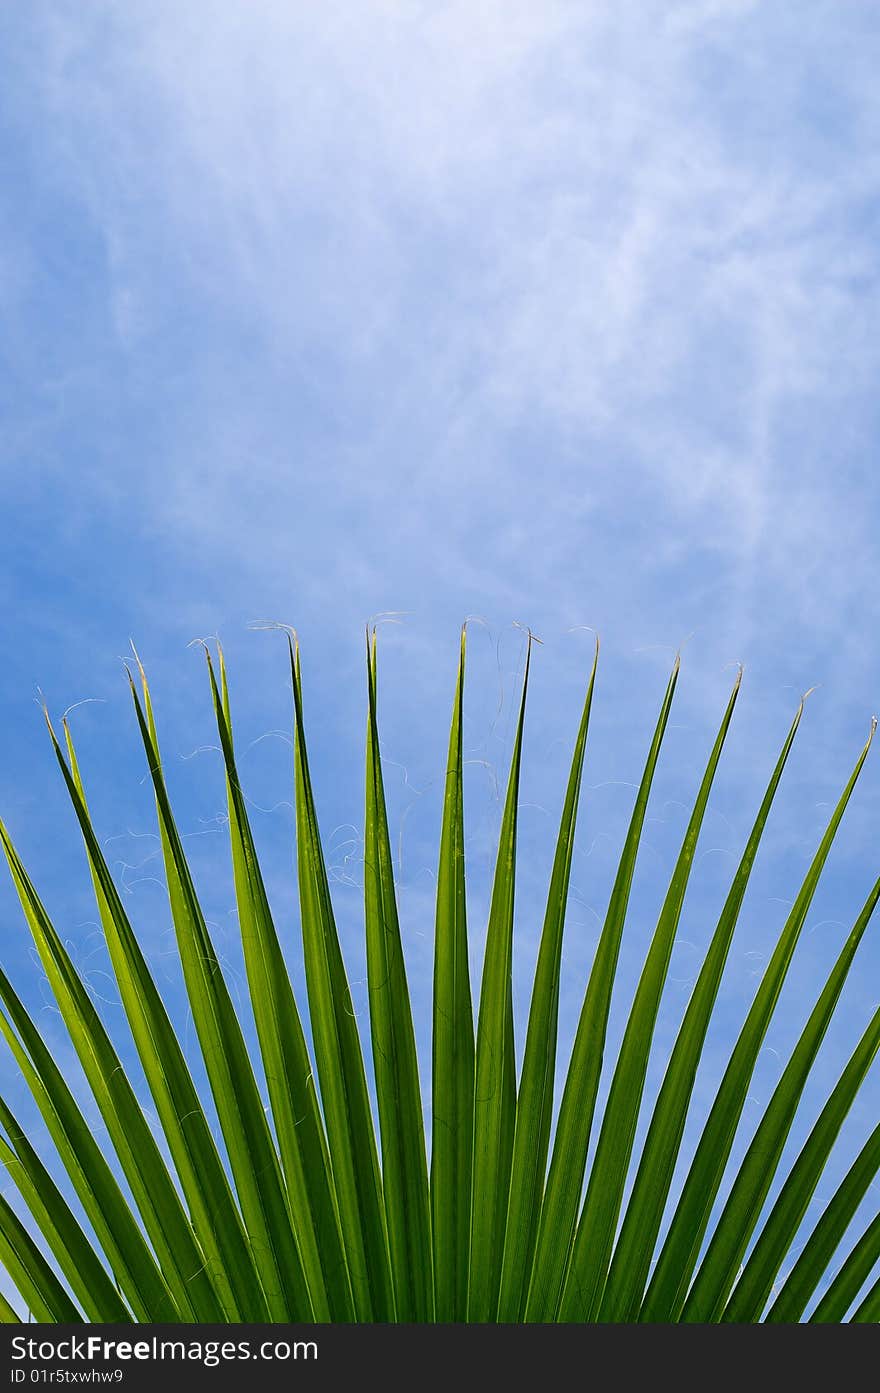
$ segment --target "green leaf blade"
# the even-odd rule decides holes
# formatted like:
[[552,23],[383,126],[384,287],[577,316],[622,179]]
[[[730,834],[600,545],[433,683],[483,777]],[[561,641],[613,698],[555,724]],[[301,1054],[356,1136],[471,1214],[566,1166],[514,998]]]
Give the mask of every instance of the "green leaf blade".
[[[861,1084],[880,1048],[880,1010],[877,1010],[834,1087],[781,1190],[723,1313],[724,1321],[757,1321],[800,1226],[828,1158]],[[799,1256],[802,1303],[795,1315],[783,1315],[779,1319],[798,1319],[827,1267],[832,1253],[820,1245],[810,1252],[808,1243]],[[794,1285],[786,1298],[781,1290],[775,1307],[792,1312]],[[826,1217],[834,1210],[832,1205],[826,1211]],[[880,1166],[880,1151],[876,1162]]]
[[737,1277],[743,1257],[774,1176],[811,1067],[818,1052],[880,892],[879,882],[849,935],[754,1134],[682,1310],[682,1320],[703,1322],[717,1320]]
[[0,1293],[0,1323],[7,1324],[17,1324],[22,1323],[22,1319],[2,1293]]
[[[825,1294],[809,1318],[810,1323],[838,1323],[842,1322],[874,1268],[880,1254],[880,1213],[869,1224],[851,1251]],[[877,1319],[877,1294],[880,1289],[876,1284],[853,1315],[853,1320]]]
[[572,1256],[572,1261],[560,1314],[563,1320],[595,1320],[601,1305],[635,1134],[658,1011],[699,837],[714,780],[739,693],[742,675],[740,671],[727,705],[698,793],[636,992],[612,1080]]
[[806,1241],[791,1271],[765,1317],[767,1323],[788,1323],[800,1320],[872,1181],[880,1169],[880,1123],[866,1142]]
[[31,1313],[38,1322],[59,1323],[82,1323],[83,1316],[61,1284],[29,1234],[4,1197],[0,1193],[0,1261],[7,1270]]
[[584,999],[563,1094],[539,1226],[535,1260],[526,1309],[527,1321],[552,1321],[556,1319],[570,1259],[601,1071],[610,1005],[621,939],[648,801],[681,665],[677,657],[660,711],[623,848],[604,923]]
[[118,1056],[88,994],[44,908],[2,822],[0,838],[26,920],[63,1019],[105,1123],[114,1148],[176,1304],[185,1320],[216,1319],[222,1310],[204,1267],[204,1257],[150,1128]]
[[364,892],[368,978],[374,1068],[382,1148],[384,1196],[398,1321],[425,1322],[433,1319],[434,1307],[428,1175],[415,1037],[396,902],[392,857],[382,773],[377,716],[376,631],[368,655],[368,716],[367,727]]
[[803,700],[799,705],[767,787],[693,991],[668,1064],[652,1116],[633,1187],[615,1247],[599,1318],[604,1321],[635,1321],[641,1304],[652,1258],[685,1127],[696,1071],[736,924],[762,837],[803,713]]
[[124,1322],[132,1320],[132,1316],[57,1186],[40,1160],[5,1101],[0,1097],[0,1126],[6,1135],[0,1134],[0,1161],[17,1187],[87,1319],[100,1322]]
[[503,1322],[521,1321],[533,1263],[551,1130],[563,933],[573,853],[576,820],[599,650],[597,642],[571,765],[556,847],[531,1003],[517,1104],[510,1190],[500,1290],[498,1318]]
[[306,975],[316,1060],[356,1318],[367,1321],[394,1320],[394,1297],[380,1172],[358,1027],[336,928],[319,831],[306,749],[299,654],[290,646],[295,719],[297,862]]
[[[755,1320],[759,1318],[786,1254],[790,1248],[834,1143],[860,1086],[880,1046],[880,1012],[880,1008],[874,1015],[823,1108],[787,1179],[726,1305],[721,1318],[728,1322]],[[860,937],[880,897],[879,880],[871,892],[844,951],[851,959],[850,944],[853,938]],[[767,1190],[762,1185],[752,1190],[752,1207],[757,1209]],[[748,1210],[741,1220],[743,1234],[749,1233],[750,1214]],[[771,1157],[765,1163],[765,1170],[771,1174],[775,1158]],[[818,1283],[824,1269],[813,1268],[814,1276]],[[757,1150],[761,1144],[757,1135],[752,1145]],[[745,1161],[740,1173],[745,1173]]]
[[782,931],[735,1046],[699,1142],[641,1312],[641,1321],[664,1322],[680,1318],[715,1198],[726,1166],[756,1061],[780,993],[824,864],[869,750],[874,732],[874,726],[842,793]]
[[494,1321],[497,1313],[516,1116],[516,1087],[513,1021],[512,972],[517,813],[526,700],[532,639],[529,635],[521,700],[501,828],[488,922],[476,1041],[474,1107],[474,1135],[468,1320],[474,1322]]
[[230,839],[238,913],[248,982],[287,1190],[291,1220],[316,1320],[350,1321],[353,1315],[352,1299],[341,1235],[325,1134],[316,1093],[313,1070],[297,1006],[271,912],[235,762],[225,662],[219,650],[220,687],[216,681],[210,655],[206,650],[210,684],[225,766]]
[[69,769],[53,736],[57,758],[80,825],[104,934],[122,1003],[202,1250],[226,1319],[264,1321],[269,1313],[243,1224],[204,1110],[172,1025],[126,913],[92,824],[72,737],[65,720],[64,727]]
[[432,1069],[432,1138],[430,1180],[436,1319],[440,1322],[463,1321],[467,1317],[474,1115],[475,1051],[472,999],[469,979],[465,887],[462,732],[466,637],[463,627],[447,764],[437,886],[434,969]]
[[271,1319],[277,1321],[312,1319],[313,1309],[291,1223],[280,1165],[240,1025],[195,890],[165,787],[146,675],[140,667],[144,707],[131,681],[131,691],[154,791],[170,906],[187,992],[254,1259]]
[[[873,1284],[866,1295],[850,1318],[851,1323],[880,1323],[880,1277]],[[874,1248],[875,1259],[880,1249],[880,1243],[875,1243]]]
[[0,969],[0,998],[9,1016],[0,1010],[0,1029],[33,1096],[61,1160],[101,1244],[123,1296],[139,1321],[172,1321],[183,1320],[154,1257],[88,1125],[36,1027],[5,974]]

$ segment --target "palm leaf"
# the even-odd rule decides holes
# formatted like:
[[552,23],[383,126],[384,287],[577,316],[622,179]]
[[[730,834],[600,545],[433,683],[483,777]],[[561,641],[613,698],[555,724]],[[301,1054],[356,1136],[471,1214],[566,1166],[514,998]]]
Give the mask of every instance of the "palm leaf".
[[[758,1320],[771,1291],[773,1283],[797,1234],[801,1222],[850,1107],[880,1047],[880,1011],[878,1007],[835,1086],[785,1182],[721,1317],[726,1321]],[[806,1244],[793,1271],[779,1295],[768,1319],[789,1320],[800,1317],[824,1272],[837,1244],[880,1163],[880,1126],[858,1159],[856,1175],[838,1200],[836,1196],[823,1215],[820,1239]],[[875,887],[868,902],[873,910],[880,894],[880,882]]]
[[770,779],[679,1030],[655,1105],[631,1194],[613,1256],[599,1318],[608,1321],[633,1321],[638,1313],[684,1133],[696,1072],[733,936],[763,833],[805,707],[801,700]]
[[703,1321],[718,1318],[740,1269],[741,1262],[777,1168],[800,1098],[856,953],[877,902],[880,886],[871,894],[846,941],[760,1121],[736,1177],[706,1253],[684,1305],[682,1315],[685,1320]]
[[594,1318],[601,1303],[624,1186],[630,1160],[655,1024],[703,819],[740,688],[742,674],[740,670],[702,780],[632,1006],[612,1081],[573,1251],[560,1313],[562,1320]]
[[516,1090],[512,984],[513,934],[517,814],[525,711],[532,640],[529,634],[519,713],[501,827],[488,921],[476,1040],[474,1100],[474,1134],[468,1320],[479,1322],[494,1320],[497,1312],[516,1116]]
[[[878,1278],[858,1306],[850,1318],[853,1323],[878,1323],[880,1319],[880,1278]],[[874,1262],[880,1252],[880,1237],[875,1236],[873,1247]]]
[[383,1187],[398,1320],[431,1321],[434,1309],[428,1176],[415,1036],[399,925],[379,745],[377,710],[376,644],[375,630],[368,656],[368,700],[364,879],[366,942],[373,1056],[384,1168]]
[[281,1170],[247,1049],[194,887],[168,797],[157,744],[155,723],[145,674],[139,664],[144,706],[131,681],[131,694],[153,784],[170,903],[189,1001],[253,1254],[271,1319],[292,1320],[312,1317],[313,1309],[291,1224]]
[[[779,936],[691,1154],[685,1155],[692,1093],[741,906],[804,708],[800,704],[770,778],[691,996],[656,1100],[644,1097],[656,1024],[695,854],[740,689],[738,677],[713,744],[627,1015],[604,1106],[597,1108],[617,966],[650,796],[679,675],[677,659],[656,721],[585,992],[554,1129],[553,1118],[563,932],[598,654],[597,645],[568,774],[533,982],[521,1075],[517,1080],[512,989],[519,782],[525,748],[530,635],[491,890],[476,1032],[469,975],[464,856],[463,740],[465,637],[463,629],[447,756],[438,866],[434,958],[430,1163],[380,754],[375,630],[368,642],[363,901],[372,1056],[368,1072],[331,898],[308,757],[299,646],[288,645],[293,692],[296,861],[308,1009],[301,1015],[268,899],[236,758],[225,660],[206,651],[210,696],[222,751],[234,890],[257,1043],[250,1053],[186,862],[161,764],[151,698],[143,670],[130,693],[153,787],[172,918],[186,993],[220,1130],[218,1137],[100,847],[67,721],[63,749],[49,724],[54,753],[77,819],[124,1019],[156,1111],[148,1115],[127,1065],[2,822],[0,842],[40,962],[92,1097],[79,1102],[8,976],[0,969],[0,1031],[46,1129],[54,1153],[44,1160],[6,1101],[0,1097],[0,1162],[17,1193],[15,1208],[0,1194],[0,1261],[30,1318],[40,1321],[693,1321],[880,1321],[880,1218],[873,1218],[827,1274],[880,1166],[880,1126],[873,1130],[804,1241],[801,1225],[880,1044],[878,1007],[831,1088],[761,1227],[763,1211],[816,1059],[880,895],[877,879],[815,1002],[713,1222],[714,1207],[741,1124],[747,1090],[823,870],[870,747],[873,729],[841,794]],[[652,1270],[676,1167],[684,1159],[688,1171]],[[625,1206],[639,1115],[647,1102],[650,1122]],[[0,1322],[19,1320],[14,1304],[0,1296]]]
[[353,1309],[328,1159],[327,1145],[303,1029],[271,913],[235,763],[225,663],[220,649],[220,689],[206,648],[210,686],[225,765],[230,837],[237,906],[247,975],[296,1240],[316,1319],[351,1320]]
[[82,832],[104,935],[125,1012],[193,1221],[193,1225],[227,1319],[265,1320],[267,1309],[244,1227],[197,1091],[163,1003],[138,944],[92,826],[71,734],[64,722],[69,769],[52,732],[53,746]]
[[475,1043],[468,961],[465,893],[462,730],[466,635],[463,627],[446,774],[438,872],[433,987],[431,1203],[436,1317],[441,1322],[463,1320],[467,1317],[473,1147]]
[[677,656],[665,694],[636,799],[581,1011],[563,1094],[539,1226],[535,1260],[526,1307],[527,1321],[548,1321],[556,1318],[570,1259],[603,1059],[606,1030],[621,939],[649,796],[681,666]]
[[[880,1213],[870,1223],[849,1254],[830,1286],[810,1317],[811,1323],[838,1323],[843,1320],[880,1257]],[[877,1287],[876,1284],[854,1314],[854,1319],[877,1319]]]
[[299,651],[290,644],[290,657],[295,711],[296,809],[299,887],[307,985],[318,1070],[340,1217],[356,1314],[362,1320],[393,1320],[394,1299],[379,1165],[357,1022],[337,934],[317,820],[306,749]]
[[[800,1319],[820,1280],[827,1268],[867,1190],[880,1168],[880,1123],[879,1122],[851,1166],[806,1242],[791,1271],[766,1316],[768,1323],[788,1322]],[[823,1116],[836,1101],[833,1095],[823,1112]],[[748,1266],[742,1277],[748,1276]]]
[[1,1292],[0,1294],[0,1323],[7,1324],[15,1324],[20,1323],[21,1317],[11,1305]]
[[57,1152],[102,1247],[121,1292],[139,1321],[157,1321],[181,1319],[177,1307],[154,1257],[104,1156],[41,1036],[5,974],[0,969],[0,999],[9,1015],[0,1010],[0,1029],[31,1092]]
[[95,1251],[57,1186],[40,1160],[8,1106],[0,1098],[0,1126],[6,1135],[0,1134],[0,1160],[5,1166],[87,1319],[99,1322],[131,1321],[132,1317]]
[[733,1051],[700,1140],[642,1308],[642,1321],[666,1321],[678,1319],[684,1306],[688,1288],[746,1098],[752,1072],[828,854],[868,752],[874,733],[874,725],[837,805],[790,912]]
[[181,1318],[197,1320],[216,1319],[221,1309],[204,1266],[204,1258],[145,1116],[95,1008],[1,823],[0,837],[26,919],[59,1008],[98,1106]]
[[557,841],[535,976],[516,1111],[516,1120],[499,1304],[499,1320],[520,1321],[532,1268],[551,1131],[563,933],[575,837],[575,827],[599,649],[598,640],[573,755]]
[[24,1226],[15,1214],[4,1197],[0,1193],[0,1259],[36,1320],[46,1322],[82,1322],[82,1314],[72,1301]]

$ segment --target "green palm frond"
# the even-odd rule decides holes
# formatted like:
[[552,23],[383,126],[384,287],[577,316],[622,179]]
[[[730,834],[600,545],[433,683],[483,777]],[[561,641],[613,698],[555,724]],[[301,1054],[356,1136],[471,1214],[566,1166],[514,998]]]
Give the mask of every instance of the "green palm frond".
[[[52,1142],[52,1160],[43,1161],[7,1102],[0,1097],[0,1158],[12,1187],[0,1199],[0,1260],[18,1300],[0,1295],[0,1321],[345,1321],[876,1321],[880,1316],[880,1215],[853,1240],[849,1231],[880,1168],[880,1127],[867,1138],[811,1232],[802,1226],[839,1134],[880,1047],[880,1007],[867,1022],[786,1176],[778,1175],[817,1057],[880,895],[879,878],[863,904],[736,1168],[730,1173],[749,1086],[832,845],[868,754],[874,726],[843,788],[739,1031],[701,1131],[689,1151],[694,1084],[750,877],[803,713],[802,701],[779,754],[698,975],[656,1097],[646,1088],[661,1002],[703,825],[742,683],[738,675],[706,762],[615,1057],[606,1059],[611,1004],[645,820],[680,672],[677,659],[661,704],[590,971],[560,1097],[554,1098],[564,925],[598,659],[596,645],[563,800],[519,1073],[514,1038],[513,979],[517,826],[532,638],[528,645],[491,893],[476,1016],[468,963],[462,739],[466,644],[463,630],[446,768],[436,892],[430,1118],[425,1109],[399,914],[380,749],[376,636],[367,641],[364,902],[370,1054],[359,1029],[336,923],[310,772],[300,648],[291,640],[297,868],[307,1003],[297,1001],[263,878],[236,763],[226,665],[206,651],[209,689],[223,757],[234,890],[256,1043],[250,1050],[199,900],[167,792],[149,687],[139,660],[131,692],[155,802],[170,908],[185,989],[213,1106],[210,1116],[95,834],[70,730],[49,736],[79,827],[119,998],[154,1110],[152,1119],[3,822],[0,840],[35,948],[107,1136],[102,1144],[10,979],[0,969],[0,1030]],[[639,1117],[648,1125],[637,1150]]]

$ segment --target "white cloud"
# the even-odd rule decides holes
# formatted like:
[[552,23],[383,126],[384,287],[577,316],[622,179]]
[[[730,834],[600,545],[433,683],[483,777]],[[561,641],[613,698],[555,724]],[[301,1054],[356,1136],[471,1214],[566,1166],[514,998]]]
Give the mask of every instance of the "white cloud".
[[[500,4],[293,6],[261,0],[245,6],[154,4],[148,11],[95,4],[87,15],[52,8],[40,34],[40,109],[59,182],[84,205],[105,246],[108,305],[121,347],[154,393],[157,353],[175,389],[163,410],[162,454],[138,483],[152,515],[213,554],[228,553],[246,520],[261,537],[253,574],[289,569],[292,528],[308,575],[322,557],[320,590],[364,593],[367,607],[411,606],[419,572],[518,611],[525,597],[579,619],[670,613],[677,633],[693,618],[683,598],[695,557],[704,584],[720,586],[722,629],[746,651],[768,622],[760,593],[774,586],[784,624],[831,625],[861,595],[873,548],[876,491],[865,474],[876,369],[877,264],[870,205],[877,192],[878,103],[865,33],[871,14],[817,1],[794,14],[749,3]],[[651,576],[627,610],[608,575],[623,555]],[[822,574],[821,594],[802,595],[804,571]]]

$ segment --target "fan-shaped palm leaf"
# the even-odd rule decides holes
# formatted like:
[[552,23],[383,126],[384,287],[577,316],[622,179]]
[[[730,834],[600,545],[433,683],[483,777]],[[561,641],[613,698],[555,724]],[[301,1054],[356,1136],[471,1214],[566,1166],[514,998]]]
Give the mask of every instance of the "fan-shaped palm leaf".
[[[876,1321],[880,1315],[880,1215],[847,1242],[848,1231],[880,1166],[880,1128],[871,1132],[809,1236],[801,1226],[843,1124],[880,1046],[880,1008],[870,1019],[765,1216],[765,1209],[817,1055],[880,894],[879,879],[859,912],[714,1216],[753,1073],[823,870],[871,744],[872,730],[840,795],[736,1039],[660,1244],[676,1166],[685,1161],[693,1087],[741,907],[803,711],[800,705],[774,768],[689,1001],[657,1097],[644,1096],[655,1031],[682,908],[742,678],[736,680],[698,788],[615,1060],[604,1059],[612,996],[645,819],[680,671],[676,660],[653,733],[591,970],[553,1128],[563,932],[598,657],[595,653],[563,803],[519,1075],[517,1079],[512,984],[519,786],[525,751],[529,643],[493,881],[476,1023],[468,967],[463,779],[465,636],[462,632],[440,832],[435,931],[431,1120],[427,1127],[393,867],[380,748],[375,633],[368,644],[364,892],[372,1070],[368,1068],[337,931],[312,787],[299,647],[291,643],[298,883],[308,1006],[297,1002],[258,861],[236,763],[225,663],[207,656],[209,686],[224,764],[234,885],[258,1054],[252,1058],[203,913],[168,797],[147,678],[130,688],[154,794],[166,880],[185,987],[220,1130],[218,1139],[95,833],[70,732],[49,735],[79,825],[119,997],[156,1112],[151,1124],[113,1041],[2,822],[0,840],[34,945],[108,1136],[102,1146],[10,979],[0,970],[0,1030],[48,1131],[55,1160],[43,1162],[7,1102],[0,1098],[0,1157],[15,1191],[0,1197],[0,1258],[20,1306],[0,1294],[0,1320],[89,1321],[679,1321],[840,1320]],[[633,1159],[641,1109],[646,1109],[646,1141]],[[604,1069],[611,1075],[606,1101],[597,1115]],[[828,1270],[843,1243],[849,1251],[836,1272]]]

